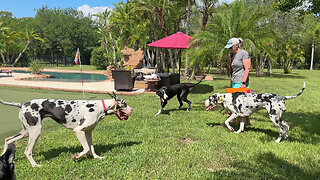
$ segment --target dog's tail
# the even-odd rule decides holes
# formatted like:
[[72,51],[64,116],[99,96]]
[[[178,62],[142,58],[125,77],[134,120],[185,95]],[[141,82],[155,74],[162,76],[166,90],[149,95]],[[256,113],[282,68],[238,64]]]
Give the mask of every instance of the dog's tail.
[[9,102],[4,101],[0,99],[0,103],[7,105],[19,107],[20,107],[21,109],[22,105],[21,103]]
[[206,75],[204,75],[200,81],[195,84],[189,86],[189,88],[193,88],[195,86],[199,84],[203,81],[204,78],[205,80]]
[[284,99],[285,100],[291,99],[296,97],[302,94],[305,88],[306,84],[305,81],[302,89],[298,94],[291,96],[285,96]]

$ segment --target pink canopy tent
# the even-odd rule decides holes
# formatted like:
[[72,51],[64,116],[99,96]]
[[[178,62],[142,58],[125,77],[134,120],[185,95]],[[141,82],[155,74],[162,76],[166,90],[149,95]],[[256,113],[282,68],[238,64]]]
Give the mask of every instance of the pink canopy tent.
[[[181,32],[177,32],[177,33],[171,35],[156,41],[148,44],[146,45],[149,46],[162,48],[171,49],[185,49],[189,48],[190,45],[189,44],[190,40],[192,37],[188,35]],[[180,75],[181,60],[180,58],[179,65],[179,73]]]

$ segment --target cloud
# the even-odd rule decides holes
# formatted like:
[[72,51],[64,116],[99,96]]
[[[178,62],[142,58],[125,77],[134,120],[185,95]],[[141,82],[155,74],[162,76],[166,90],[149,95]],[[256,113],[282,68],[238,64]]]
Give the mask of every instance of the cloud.
[[233,2],[235,0],[219,0],[219,3],[223,3],[222,2],[229,4]]
[[90,7],[89,5],[85,4],[83,5],[77,8],[79,9],[76,10],[81,11],[82,11],[85,17],[86,16],[87,16],[95,14],[101,12],[101,13],[105,11],[107,9],[111,9],[109,10],[113,9],[109,7]]

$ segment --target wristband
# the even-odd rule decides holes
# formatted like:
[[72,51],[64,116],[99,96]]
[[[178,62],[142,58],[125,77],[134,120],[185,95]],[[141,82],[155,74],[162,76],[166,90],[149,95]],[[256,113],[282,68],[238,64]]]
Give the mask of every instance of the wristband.
[[242,82],[243,85],[246,85],[246,82]]

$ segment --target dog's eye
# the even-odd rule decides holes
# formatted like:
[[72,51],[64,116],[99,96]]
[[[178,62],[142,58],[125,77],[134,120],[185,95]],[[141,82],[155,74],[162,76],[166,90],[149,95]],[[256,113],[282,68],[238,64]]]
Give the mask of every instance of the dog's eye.
[[119,99],[118,102],[118,107],[120,108],[127,107],[127,105],[125,101],[121,99]]

